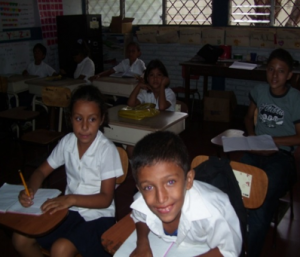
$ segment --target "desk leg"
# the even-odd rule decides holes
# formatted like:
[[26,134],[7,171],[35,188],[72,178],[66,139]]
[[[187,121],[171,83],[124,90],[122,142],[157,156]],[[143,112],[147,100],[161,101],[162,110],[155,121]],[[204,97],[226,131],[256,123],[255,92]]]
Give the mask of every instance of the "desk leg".
[[189,66],[185,66],[185,102],[188,108],[190,114],[191,108],[190,103],[189,99],[190,101],[190,68]]

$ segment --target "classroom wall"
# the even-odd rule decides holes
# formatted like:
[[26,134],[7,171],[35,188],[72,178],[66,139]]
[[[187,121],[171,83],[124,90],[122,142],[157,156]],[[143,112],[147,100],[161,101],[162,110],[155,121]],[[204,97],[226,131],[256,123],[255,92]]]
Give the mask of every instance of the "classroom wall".
[[[3,27],[0,20],[0,75],[11,74],[17,74],[22,72],[26,68],[27,64],[33,61],[33,55],[32,51],[33,47],[36,43],[42,43],[46,46],[48,51],[45,62],[51,65],[54,69],[59,70],[57,50],[57,46],[55,45],[47,46],[46,42],[42,39],[40,18],[36,0],[15,0],[13,1],[19,5],[29,9],[28,13],[26,13],[25,19],[29,20],[27,27],[24,23],[18,27],[12,29]],[[63,0],[63,12],[65,15],[72,14],[82,14],[82,0]],[[30,37],[26,37],[22,39],[18,37],[7,40],[7,33],[21,33],[25,34],[30,30]],[[11,3],[11,0],[1,1],[0,4]],[[1,20],[5,16],[0,16]]]

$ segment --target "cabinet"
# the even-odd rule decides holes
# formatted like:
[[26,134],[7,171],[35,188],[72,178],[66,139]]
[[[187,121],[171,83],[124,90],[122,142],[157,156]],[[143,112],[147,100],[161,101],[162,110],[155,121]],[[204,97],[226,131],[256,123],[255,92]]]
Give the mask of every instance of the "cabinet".
[[71,55],[70,47],[73,43],[80,39],[86,40],[90,50],[90,57],[93,61],[95,65],[95,72],[96,74],[103,71],[103,59],[102,38],[102,34],[101,15],[65,15],[56,17],[57,27],[58,51],[59,59],[59,64],[60,68],[64,69],[69,77],[73,77],[74,72],[76,68],[76,64],[73,60],[72,53]]

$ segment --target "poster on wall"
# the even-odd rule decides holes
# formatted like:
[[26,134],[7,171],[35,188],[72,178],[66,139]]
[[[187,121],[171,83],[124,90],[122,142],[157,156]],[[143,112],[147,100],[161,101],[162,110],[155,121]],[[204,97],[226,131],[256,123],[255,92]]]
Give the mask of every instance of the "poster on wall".
[[230,28],[226,28],[226,45],[237,46],[249,46],[250,44],[250,34],[249,30],[244,28],[242,29]]
[[223,45],[224,43],[225,30],[222,28],[211,28],[209,29],[203,29],[202,32],[202,41],[203,45],[207,44],[216,45]]
[[294,29],[289,29],[281,30],[283,29],[278,29],[277,32],[277,46],[280,47],[288,48],[293,49],[300,49],[300,32]]
[[0,74],[12,74],[10,73],[18,74],[22,73],[22,72],[26,67],[30,58],[31,51],[31,47],[28,41],[27,42],[9,43],[0,44]]
[[47,61],[49,65],[56,69],[58,68],[57,43],[57,35],[56,20],[56,16],[60,16],[63,15],[63,5],[62,0],[37,0],[40,19],[42,32],[42,36],[44,41],[48,46]]
[[38,18],[35,11],[36,9],[33,1],[23,0],[8,0],[4,1],[0,1],[0,30],[2,31],[8,29],[14,29],[19,28],[17,29],[32,27],[38,27],[40,26]]

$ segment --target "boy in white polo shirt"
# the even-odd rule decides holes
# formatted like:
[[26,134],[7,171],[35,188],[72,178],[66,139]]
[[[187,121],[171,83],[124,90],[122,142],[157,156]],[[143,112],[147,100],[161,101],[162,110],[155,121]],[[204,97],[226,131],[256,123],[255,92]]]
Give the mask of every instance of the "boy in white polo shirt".
[[194,181],[194,177],[195,171],[190,169],[190,163],[187,150],[181,139],[173,133],[165,131],[153,133],[148,135],[138,142],[134,149],[132,161],[132,167],[133,173],[139,192],[131,206],[132,210],[132,217],[136,224],[137,236],[137,248],[132,252],[131,257],[136,256],[153,256],[148,239],[148,235],[150,231],[167,242],[174,242],[178,247],[181,243],[192,245],[200,245],[202,250],[198,256],[239,256],[242,244],[242,239],[239,222],[236,214],[226,194],[211,185],[198,181]]

